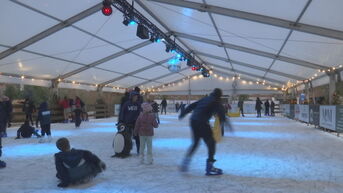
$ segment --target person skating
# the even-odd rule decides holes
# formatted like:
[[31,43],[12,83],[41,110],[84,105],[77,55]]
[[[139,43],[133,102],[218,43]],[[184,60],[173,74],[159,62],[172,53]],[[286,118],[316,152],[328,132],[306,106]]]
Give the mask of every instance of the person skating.
[[270,105],[268,100],[268,98],[264,104],[265,108],[265,116],[269,116],[270,114],[269,113],[269,109]]
[[80,127],[82,119],[82,114],[81,103],[81,99],[78,97],[76,97],[75,102],[75,107],[73,112],[74,112],[75,123],[75,127],[78,128]]
[[257,117],[261,117],[261,113],[262,105],[263,104],[261,100],[260,101],[259,97],[257,97],[255,107],[256,112],[257,110]]
[[[137,119],[141,111],[141,105],[138,101],[139,96],[139,92],[133,91],[130,94],[130,99],[123,106],[122,111],[120,115],[118,123],[120,124],[124,124],[129,133],[129,135],[134,137],[133,138],[135,139],[136,145],[137,154],[139,154],[139,147],[140,145],[139,136],[133,136],[133,132],[135,125]],[[130,137],[128,143],[131,148],[126,148],[129,150],[128,151],[120,153],[121,154],[116,154],[112,157],[120,157],[124,158],[130,155],[130,150],[132,147],[132,142]]]
[[145,147],[147,147],[147,164],[151,164],[153,163],[152,150],[152,140],[154,133],[154,128],[157,128],[158,126],[157,120],[153,112],[152,113],[153,109],[152,106],[148,103],[144,103],[140,106],[142,107],[142,111],[138,117],[135,126],[134,131],[134,135],[139,136],[140,140],[140,153],[141,161],[142,165],[144,163],[144,159]]
[[[3,168],[7,167],[6,166],[6,162],[5,162],[1,160],[0,161],[0,169]],[[0,134],[0,158],[2,155],[2,137]]]
[[244,117],[244,112],[243,105],[244,107],[244,102],[241,98],[238,103],[238,107],[243,117]]
[[161,116],[163,114],[163,110],[164,111],[166,115],[166,112],[167,102],[165,98],[163,98],[163,100],[161,102]]
[[6,131],[7,123],[7,112],[6,103],[4,102],[2,96],[0,99],[0,137],[7,137]]
[[46,141],[51,142],[52,139],[51,134],[51,113],[49,109],[48,110],[48,106],[47,102],[42,102],[40,105],[37,118],[36,121],[36,127],[38,127],[38,121],[40,124],[42,137],[39,142],[41,143],[45,142],[45,135],[47,135],[48,140]]
[[30,124],[28,120],[26,120],[17,131],[17,137],[14,139],[20,139],[21,137],[26,138],[30,138],[32,135],[33,134],[39,138],[41,137],[35,129],[34,127],[30,126]]
[[214,159],[215,149],[216,143],[213,137],[212,130],[209,121],[212,116],[216,114],[219,118],[221,124],[226,124],[225,110],[220,100],[222,93],[221,89],[217,88],[208,96],[203,98],[198,101],[187,106],[187,107],[179,116],[180,120],[193,110],[190,120],[191,127],[193,135],[193,141],[182,163],[180,170],[184,172],[188,171],[189,164],[191,160],[191,158],[199,144],[201,137],[205,142],[208,149],[208,158],[206,164],[206,175],[220,175],[223,173],[221,169],[215,168],[213,165],[216,160]]
[[60,152],[54,155],[55,159],[55,164],[57,172],[56,176],[61,182],[56,186],[61,187],[67,187],[72,184],[84,183],[88,181],[106,169],[106,165],[95,155],[89,151],[85,150],[71,149],[70,144],[67,138],[61,138],[57,140],[56,145]]

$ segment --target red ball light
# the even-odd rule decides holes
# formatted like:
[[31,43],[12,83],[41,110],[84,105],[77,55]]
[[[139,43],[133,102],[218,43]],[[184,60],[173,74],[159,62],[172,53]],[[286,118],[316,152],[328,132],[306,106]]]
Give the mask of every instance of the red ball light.
[[196,67],[192,67],[192,70],[195,71],[196,69]]
[[111,6],[104,6],[102,9],[102,13],[106,16],[108,16],[112,14],[112,10]]

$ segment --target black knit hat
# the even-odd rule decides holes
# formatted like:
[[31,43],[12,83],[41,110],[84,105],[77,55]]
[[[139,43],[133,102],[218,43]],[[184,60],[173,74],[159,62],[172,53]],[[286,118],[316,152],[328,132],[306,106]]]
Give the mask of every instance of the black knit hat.
[[56,147],[63,152],[68,151],[70,148],[70,144],[68,139],[63,137],[64,138],[59,138],[56,142]]
[[222,90],[219,88],[215,88],[211,94],[212,95],[217,98],[220,98],[222,95]]

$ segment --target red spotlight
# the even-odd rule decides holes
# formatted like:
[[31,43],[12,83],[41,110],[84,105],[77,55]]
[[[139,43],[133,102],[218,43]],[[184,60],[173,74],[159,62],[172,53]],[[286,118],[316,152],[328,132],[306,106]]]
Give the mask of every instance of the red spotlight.
[[111,6],[103,6],[102,11],[102,13],[106,16],[108,16],[112,14],[112,10]]

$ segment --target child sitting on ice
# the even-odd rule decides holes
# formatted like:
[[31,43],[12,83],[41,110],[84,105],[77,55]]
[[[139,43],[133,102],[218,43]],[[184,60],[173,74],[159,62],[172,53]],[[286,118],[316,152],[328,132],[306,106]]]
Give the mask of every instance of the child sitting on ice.
[[17,137],[14,139],[20,139],[20,137],[26,138],[30,138],[32,135],[33,134],[37,136],[39,138],[41,137],[37,132],[34,127],[30,126],[29,120],[26,120],[24,124],[22,125],[21,126],[17,131]]
[[152,152],[152,138],[154,134],[154,129],[152,128],[157,128],[158,126],[157,120],[156,117],[152,111],[153,110],[152,106],[148,103],[144,103],[140,106],[142,107],[142,111],[138,117],[135,126],[134,130],[134,134],[135,136],[139,135],[140,141],[140,151],[141,163],[144,163],[144,156],[145,146],[147,146],[147,161],[148,165],[153,163]]
[[55,154],[55,163],[57,172],[56,177],[61,181],[58,185],[58,187],[66,187],[71,184],[84,183],[88,181],[99,173],[106,169],[106,165],[95,155],[90,152],[91,151],[83,150],[71,149],[69,142],[67,138],[61,138],[57,140],[56,145],[61,152]]

